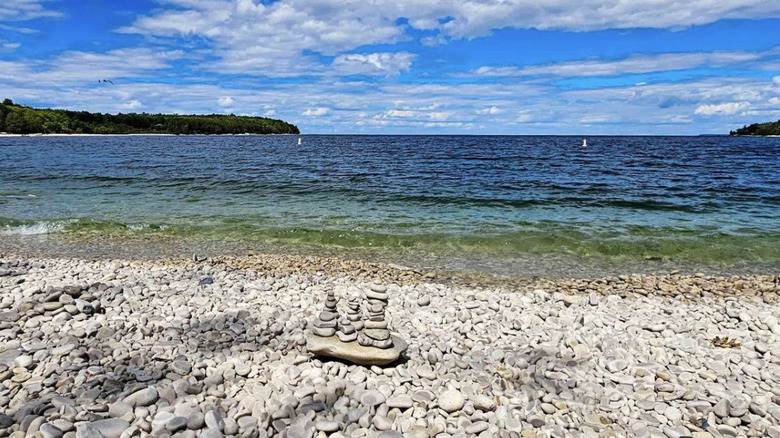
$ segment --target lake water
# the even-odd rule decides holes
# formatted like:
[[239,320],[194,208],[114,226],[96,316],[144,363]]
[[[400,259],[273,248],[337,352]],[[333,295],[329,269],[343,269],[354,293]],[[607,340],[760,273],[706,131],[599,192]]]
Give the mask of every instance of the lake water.
[[0,138],[0,239],[24,236],[109,236],[113,239],[163,237],[264,245],[273,243],[392,252],[408,251],[459,258],[503,258],[566,255],[584,259],[623,260],[664,260],[705,264],[780,263],[780,138],[684,137],[590,137],[584,149],[581,137],[513,136],[303,136],[299,147],[296,136],[105,136]]

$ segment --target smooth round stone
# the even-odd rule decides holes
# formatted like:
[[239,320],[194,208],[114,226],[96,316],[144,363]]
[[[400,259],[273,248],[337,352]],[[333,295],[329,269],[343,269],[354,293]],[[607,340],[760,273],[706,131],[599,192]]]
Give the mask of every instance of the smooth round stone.
[[205,418],[204,414],[200,411],[194,411],[189,417],[187,421],[187,428],[191,430],[198,430],[204,427],[205,423]]
[[45,438],[60,438],[63,436],[63,432],[58,428],[51,424],[47,423],[42,425],[39,429],[40,434]]
[[333,312],[327,311],[322,311],[324,312],[320,312],[319,317],[320,320],[326,322],[335,320],[338,316],[338,314]]
[[207,427],[212,429],[216,429],[220,431],[223,431],[225,427],[225,423],[220,414],[216,410],[212,409],[205,413],[204,420]]
[[390,332],[385,329],[374,329],[366,328],[361,332],[366,336],[370,338],[378,341],[382,341],[386,340],[390,338]]
[[345,334],[351,334],[356,332],[356,330],[349,320],[340,323],[339,332]]
[[392,426],[392,420],[384,416],[380,415],[375,415],[372,421],[372,423],[377,430],[384,431],[390,430]]
[[449,390],[444,392],[438,396],[438,404],[440,408],[449,413],[451,413],[462,409],[465,403],[465,399],[461,392],[456,390]]
[[256,427],[258,423],[258,419],[256,417],[250,416],[247,416],[239,418],[237,422],[240,430],[244,430],[249,428],[252,427]]
[[169,420],[165,425],[165,429],[173,433],[183,430],[187,429],[187,418],[175,416]]
[[124,431],[130,427],[130,425],[127,421],[120,419],[105,419],[89,423],[89,426],[93,429],[98,431],[105,438],[119,438]]
[[358,334],[354,332],[347,334],[342,332],[338,332],[337,334],[340,341],[346,343],[353,342],[357,340]]
[[384,431],[378,434],[376,438],[403,438],[403,436],[400,432],[396,431],[391,431],[387,430],[389,431]]
[[670,422],[675,423],[681,420],[682,418],[682,413],[678,408],[670,406],[671,407],[666,408],[664,412],[664,415]]
[[190,373],[192,368],[190,363],[186,360],[180,359],[175,359],[169,366],[172,372],[181,375],[186,375]]
[[417,301],[417,305],[421,307],[424,307],[430,305],[431,301],[430,297],[426,296],[421,296]]
[[472,401],[475,409],[486,412],[495,410],[496,408],[495,401],[491,397],[481,394],[474,397]]
[[340,428],[340,424],[335,421],[317,421],[315,425],[316,430],[328,433],[338,431]]
[[314,321],[313,325],[314,327],[323,328],[336,328],[337,326],[337,322],[335,319],[330,321],[325,321],[318,319]]
[[369,286],[370,290],[374,292],[380,293],[384,293],[387,291],[387,287],[383,284],[371,283]]
[[379,405],[386,401],[386,397],[380,392],[376,390],[369,390],[362,394],[360,401],[362,405],[366,406],[371,407]]
[[237,375],[243,377],[247,377],[250,373],[252,364],[247,362],[244,362],[237,364],[235,368],[235,371]]
[[385,293],[376,292],[372,291],[368,291],[367,293],[366,291],[366,297],[370,300],[375,300],[385,302],[389,301],[388,300],[388,295]]
[[25,368],[29,368],[32,364],[33,363],[33,359],[31,356],[27,355],[22,355],[15,358],[14,361],[17,367]]
[[157,390],[153,387],[147,387],[149,388],[142,389],[125,397],[124,402],[134,407],[139,406],[147,406],[151,405],[157,401],[159,397]]
[[57,310],[63,307],[63,303],[57,301],[55,302],[49,302],[43,303],[43,309],[46,311],[52,311]]
[[333,336],[337,333],[336,332],[335,328],[327,328],[313,327],[312,329],[312,333],[318,336],[323,337],[329,337]]
[[396,408],[404,410],[413,407],[414,402],[410,396],[406,395],[395,395],[388,398],[386,404],[391,409]]
[[465,428],[465,432],[470,435],[476,435],[488,429],[489,427],[489,423],[485,421],[480,421],[473,423]]

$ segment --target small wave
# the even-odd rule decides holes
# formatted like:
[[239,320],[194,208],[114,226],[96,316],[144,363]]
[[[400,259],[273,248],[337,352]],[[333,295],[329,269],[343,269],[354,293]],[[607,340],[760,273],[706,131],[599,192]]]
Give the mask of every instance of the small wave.
[[71,221],[60,221],[56,222],[39,222],[31,224],[26,224],[14,226],[6,226],[4,229],[0,230],[0,234],[9,235],[39,235],[57,233],[62,232]]

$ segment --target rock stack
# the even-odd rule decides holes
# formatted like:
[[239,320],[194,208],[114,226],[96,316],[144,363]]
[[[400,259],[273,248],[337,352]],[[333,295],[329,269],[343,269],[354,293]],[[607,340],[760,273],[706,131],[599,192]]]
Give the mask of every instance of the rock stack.
[[361,295],[358,291],[349,298],[347,306],[347,317],[353,327],[357,330],[362,330],[364,325],[363,317],[361,310]]
[[358,335],[356,329],[350,320],[347,316],[343,316],[339,321],[337,334],[339,338],[342,342],[352,342],[356,340]]
[[330,337],[336,335],[338,313],[336,308],[337,302],[332,290],[328,292],[325,304],[325,309],[321,312],[319,314],[313,325],[312,333],[321,337]]
[[385,311],[388,301],[388,296],[386,292],[386,287],[377,281],[370,285],[370,290],[365,293],[368,300],[368,320],[365,322],[363,330],[358,334],[358,343],[363,346],[368,346],[383,349],[393,348],[393,344],[385,317]]

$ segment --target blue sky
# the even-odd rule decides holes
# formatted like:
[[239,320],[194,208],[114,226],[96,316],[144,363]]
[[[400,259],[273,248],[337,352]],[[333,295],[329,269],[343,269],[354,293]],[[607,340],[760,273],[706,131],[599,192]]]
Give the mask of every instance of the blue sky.
[[[775,0],[581,0],[577,1],[499,0],[129,0],[4,0],[0,7],[0,95],[28,105],[107,112],[226,113],[270,116],[297,124],[304,133],[441,134],[680,134],[725,133],[744,124],[780,119],[780,3]],[[109,78],[115,85],[97,82]]]

